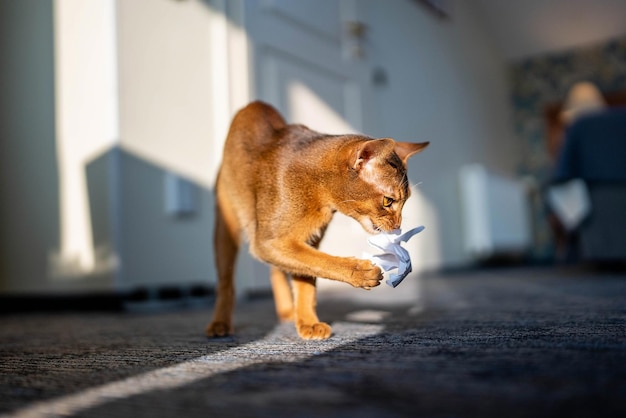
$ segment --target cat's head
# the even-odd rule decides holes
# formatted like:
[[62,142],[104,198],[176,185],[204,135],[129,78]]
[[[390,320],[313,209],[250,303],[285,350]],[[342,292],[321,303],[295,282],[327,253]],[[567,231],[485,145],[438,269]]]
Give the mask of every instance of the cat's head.
[[406,163],[410,157],[423,150],[429,143],[415,143],[397,142],[392,139],[363,139],[350,142],[345,148],[342,157],[342,166],[347,172],[341,193],[336,202],[336,208],[341,212],[357,220],[367,232],[374,234],[382,231],[387,232],[400,228],[402,208],[410,194]]

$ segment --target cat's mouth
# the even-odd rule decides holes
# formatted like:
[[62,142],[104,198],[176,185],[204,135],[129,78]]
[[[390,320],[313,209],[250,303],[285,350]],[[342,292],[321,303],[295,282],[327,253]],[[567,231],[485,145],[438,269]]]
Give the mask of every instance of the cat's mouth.
[[359,222],[365,231],[371,234],[378,234],[382,232],[382,228],[373,223],[371,219],[367,217],[363,217],[359,219]]

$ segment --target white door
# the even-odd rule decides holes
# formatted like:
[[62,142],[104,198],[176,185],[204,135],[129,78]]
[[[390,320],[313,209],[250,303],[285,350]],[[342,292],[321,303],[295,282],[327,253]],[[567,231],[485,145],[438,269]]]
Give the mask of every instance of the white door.
[[[367,58],[365,26],[360,19],[357,0],[246,0],[244,4],[244,19],[250,50],[250,64],[253,72],[252,83],[252,96],[272,104],[281,112],[289,123],[302,123],[319,132],[334,134],[357,132],[371,132],[374,128],[374,116],[368,105],[372,103],[370,88],[370,72]],[[366,248],[367,235],[355,221],[338,215],[331,225],[322,244],[322,250],[334,255],[359,256]],[[267,278],[267,267],[257,265],[242,270],[252,270],[254,279],[239,277],[240,282],[247,282],[251,287],[262,288],[269,286]]]
[[272,104],[279,109],[290,123],[302,123],[320,132],[337,133],[364,131],[370,128],[363,123],[371,116],[364,105],[369,97],[369,70],[366,62],[364,24],[359,20],[356,0],[246,0],[245,20],[251,48],[251,64],[254,69],[253,91],[255,96]]

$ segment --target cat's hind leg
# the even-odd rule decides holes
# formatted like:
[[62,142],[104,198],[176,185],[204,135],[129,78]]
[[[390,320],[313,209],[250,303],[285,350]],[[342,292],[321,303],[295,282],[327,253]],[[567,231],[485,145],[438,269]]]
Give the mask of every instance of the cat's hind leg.
[[316,311],[316,278],[303,276],[294,276],[293,281],[295,301],[295,306],[294,315],[296,330],[301,338],[309,340],[313,339],[316,340],[326,339],[331,336],[332,330],[329,324],[319,321]]
[[294,318],[294,308],[292,292],[288,276],[281,270],[271,265],[270,270],[270,276],[276,311],[279,320],[283,322],[288,321],[292,321]]
[[211,337],[219,337],[228,335],[233,332],[232,321],[235,297],[234,274],[235,264],[240,242],[240,230],[239,223],[232,210],[225,209],[224,203],[220,204],[219,195],[216,207],[216,212],[214,238],[214,248],[218,279],[213,319],[206,329],[206,336]]

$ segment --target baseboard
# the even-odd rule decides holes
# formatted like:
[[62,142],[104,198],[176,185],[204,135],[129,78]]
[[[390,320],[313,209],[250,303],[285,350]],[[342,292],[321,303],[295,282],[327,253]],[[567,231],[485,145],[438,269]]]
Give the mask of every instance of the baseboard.
[[214,287],[204,284],[196,284],[183,286],[171,285],[166,286],[140,287],[124,292],[97,292],[70,294],[40,294],[0,295],[0,314],[47,312],[125,312],[144,312],[203,307],[209,306],[212,302],[214,295]]

